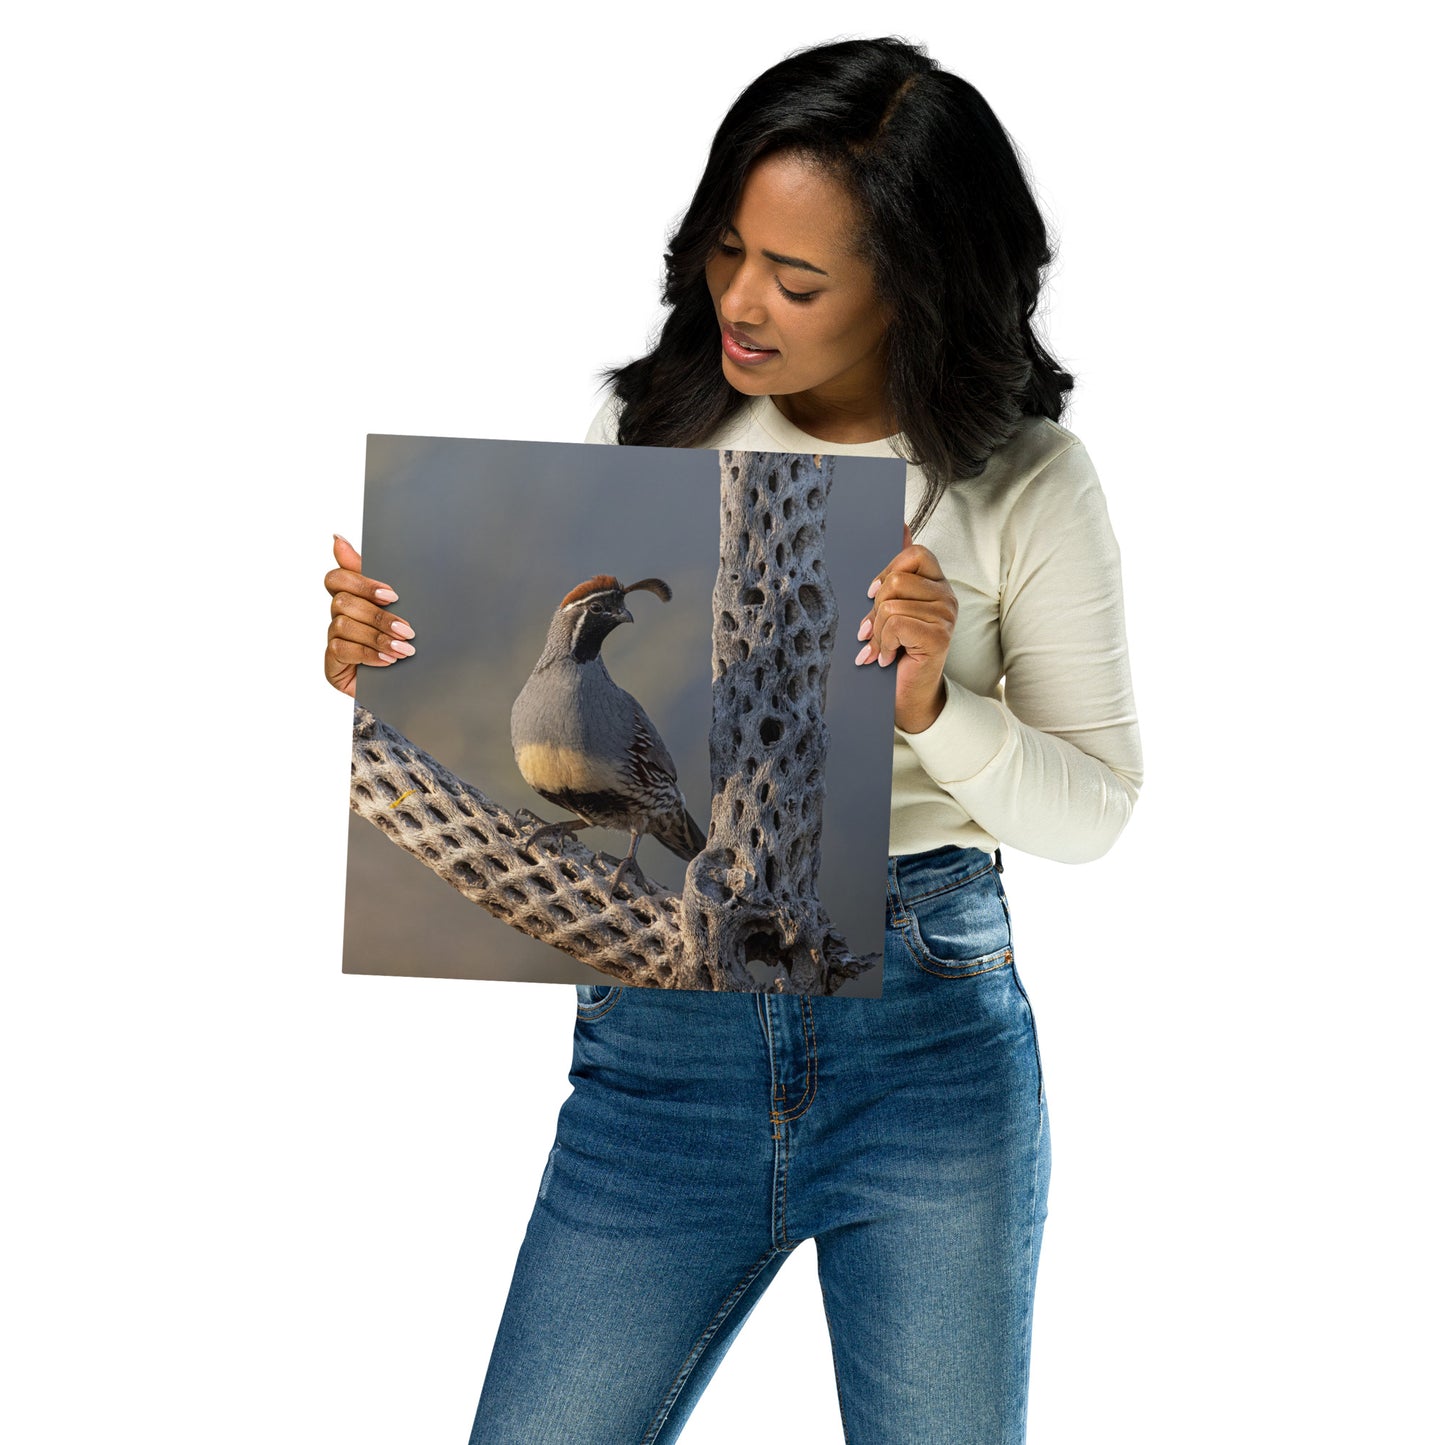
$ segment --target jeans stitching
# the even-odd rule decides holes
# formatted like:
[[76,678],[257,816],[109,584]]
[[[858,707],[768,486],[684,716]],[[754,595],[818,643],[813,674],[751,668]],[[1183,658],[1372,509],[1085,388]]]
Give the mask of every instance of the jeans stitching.
[[811,996],[803,995],[800,999],[806,1045],[806,1068],[804,1093],[798,1103],[782,1111],[775,1111],[774,1120],[790,1121],[799,1117],[811,1108],[817,1093],[816,1040]]
[[774,1220],[775,1246],[781,1248],[792,1248],[787,1232],[787,1196],[791,1157],[791,1140],[787,1129],[783,1127],[781,1135],[775,1135],[779,1145],[774,1158],[781,1157],[780,1187],[782,1193],[775,1199]]
[[1007,966],[1013,962],[1012,945],[990,954],[980,956],[976,959],[959,961],[956,965],[934,959],[914,944],[910,928],[901,931],[902,939],[919,968],[936,977],[953,979],[974,977]]
[[1021,1264],[1025,1274],[1025,1288],[1022,1292],[1023,1304],[1018,1323],[1018,1339],[1015,1346],[1015,1358],[1025,1361],[1025,1389],[1018,1407],[1018,1425],[1017,1438],[1022,1442],[1026,1437],[1027,1407],[1027,1362],[1031,1346],[1031,1314],[1034,1291],[1033,1269],[1039,1188],[1039,1172],[1042,1161],[1043,1136],[1042,1073],[1040,1069],[1040,1107],[1035,1137],[1034,1157],[1029,1199],[1027,1251],[1021,1256]]
[[613,985],[614,992],[607,998],[598,1003],[591,1005],[578,1005],[577,1016],[579,1020],[591,1021],[603,1016],[613,1008],[620,999],[624,988],[620,985]]
[[835,1386],[844,1438],[844,1445],[851,1445],[851,1437],[849,1431],[843,1392],[843,1381],[838,1359],[838,1342],[828,1301],[828,1292],[823,1280],[821,1264],[819,1270],[820,1291],[825,1315],[825,1321],[829,1332],[832,1360],[834,1368]]
[[903,922],[902,908],[903,906],[898,882],[896,859],[890,859],[887,895],[887,904],[889,924],[895,927],[901,927]]
[[767,995],[757,994],[759,1012],[763,1024],[768,1058],[770,1083],[769,1106],[769,1117],[773,1127],[773,1140],[777,1141],[777,1112],[773,1106],[774,1101],[780,1096],[781,1088],[772,1024],[772,1000]]
[[1038,1100],[1041,1108],[1043,1103],[1044,1089],[1041,1048],[1038,1039],[1037,1023],[1031,1003],[1016,970],[1013,979],[1014,985],[1022,1000],[1029,1019],[1031,1036],[1033,1044],[1039,1081],[1038,1088]]
[[900,891],[900,901],[906,905],[926,900],[966,885],[991,872],[997,871],[991,861],[987,866],[976,871],[963,878],[924,893],[904,897]]
[[776,1254],[784,1252],[772,1246],[757,1261],[732,1290],[706,1326],[674,1377],[667,1395],[644,1435],[641,1445],[652,1445],[670,1413],[683,1387],[706,1347],[735,1306],[736,1302]]

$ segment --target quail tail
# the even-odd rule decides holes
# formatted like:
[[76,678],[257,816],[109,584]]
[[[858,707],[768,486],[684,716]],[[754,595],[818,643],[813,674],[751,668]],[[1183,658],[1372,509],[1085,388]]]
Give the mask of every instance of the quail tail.
[[707,836],[687,810],[681,808],[663,818],[659,818],[651,831],[655,837],[677,856],[689,861],[706,847]]

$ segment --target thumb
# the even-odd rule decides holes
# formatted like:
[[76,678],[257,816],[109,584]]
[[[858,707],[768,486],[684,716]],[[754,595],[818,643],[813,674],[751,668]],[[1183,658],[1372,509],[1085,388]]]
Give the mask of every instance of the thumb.
[[362,566],[361,554],[340,534],[333,533],[334,540],[333,555],[339,567],[352,571],[360,571]]
[[909,524],[905,521],[904,528],[904,548],[913,545],[913,538]]

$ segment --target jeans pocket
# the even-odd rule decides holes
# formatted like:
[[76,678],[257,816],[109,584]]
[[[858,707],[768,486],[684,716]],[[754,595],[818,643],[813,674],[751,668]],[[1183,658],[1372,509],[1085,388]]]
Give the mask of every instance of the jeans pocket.
[[967,978],[1008,966],[1013,962],[1012,939],[1009,915],[995,867],[990,866],[960,881],[906,901],[902,907],[902,934],[917,966],[936,977]]
[[588,983],[576,985],[577,1003],[577,1020],[582,1021],[592,1021],[600,1018],[612,1009],[619,999],[624,990],[622,985],[614,984],[605,985]]

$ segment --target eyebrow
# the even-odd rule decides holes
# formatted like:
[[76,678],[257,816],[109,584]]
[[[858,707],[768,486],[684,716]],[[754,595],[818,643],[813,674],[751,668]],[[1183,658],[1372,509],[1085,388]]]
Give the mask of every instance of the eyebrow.
[[[829,273],[817,266],[800,258],[786,256],[764,249],[761,254],[775,263],[817,274],[826,277]],[[724,230],[736,236],[741,237],[735,226],[727,225]]]

